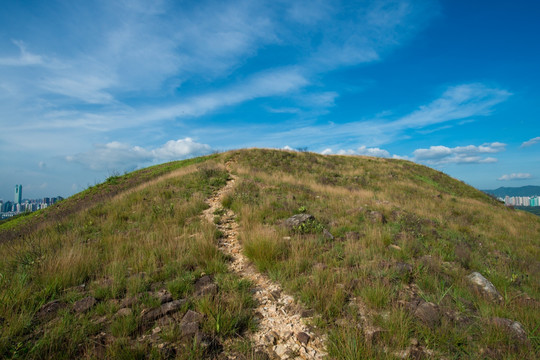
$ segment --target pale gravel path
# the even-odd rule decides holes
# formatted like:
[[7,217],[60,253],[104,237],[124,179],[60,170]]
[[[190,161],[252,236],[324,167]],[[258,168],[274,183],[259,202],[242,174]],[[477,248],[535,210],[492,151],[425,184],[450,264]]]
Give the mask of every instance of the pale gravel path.
[[[325,336],[316,336],[305,324],[298,311],[293,297],[283,292],[279,284],[272,281],[265,275],[258,272],[243,253],[243,248],[238,238],[239,226],[235,219],[235,214],[229,209],[224,209],[225,213],[221,217],[220,224],[215,225],[224,234],[219,242],[219,248],[226,254],[231,256],[232,260],[229,264],[229,268],[241,277],[248,279],[253,283],[256,289],[254,296],[259,305],[254,312],[260,317],[258,330],[251,338],[257,348],[262,348],[273,351],[279,359],[322,359],[326,357],[325,345]],[[224,187],[206,201],[210,207],[203,212],[207,220],[214,224],[214,212],[222,208],[221,201],[225,195],[233,190],[237,177],[231,174],[231,178]],[[311,340],[306,344],[301,344],[298,340],[296,335],[302,332],[308,334]]]

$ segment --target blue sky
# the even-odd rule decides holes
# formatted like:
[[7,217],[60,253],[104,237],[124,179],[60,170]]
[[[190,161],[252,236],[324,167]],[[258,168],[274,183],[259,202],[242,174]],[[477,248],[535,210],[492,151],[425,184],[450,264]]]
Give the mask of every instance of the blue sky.
[[0,198],[12,201],[14,184],[22,184],[24,197],[67,196],[103,180],[108,176],[155,164],[229,149],[249,147],[302,148],[325,154],[355,154],[404,158],[435,168],[481,189],[540,183],[540,1],[525,1],[323,1],[50,1],[5,1],[0,18]]

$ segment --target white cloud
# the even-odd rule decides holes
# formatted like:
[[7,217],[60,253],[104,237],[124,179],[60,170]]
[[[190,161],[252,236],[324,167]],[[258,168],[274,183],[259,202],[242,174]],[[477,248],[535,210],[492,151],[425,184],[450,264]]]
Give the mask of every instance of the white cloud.
[[420,128],[453,120],[465,119],[476,116],[487,116],[492,112],[495,105],[506,100],[512,93],[501,89],[491,88],[479,83],[472,84],[464,84],[452,87],[446,90],[441,97],[425,106],[422,106],[417,110],[388,125],[393,128]]
[[79,163],[93,170],[125,170],[132,169],[151,162],[155,163],[175,160],[204,155],[213,151],[209,145],[195,142],[190,138],[175,140],[170,140],[162,146],[154,149],[148,150],[141,147],[118,142],[113,142],[95,145],[93,149],[85,153],[81,153],[71,156],[66,157],[66,161]]
[[524,180],[533,178],[531,174],[529,173],[513,173],[511,174],[507,174],[503,175],[499,178],[497,180],[501,181],[520,180]]
[[333,154],[333,152],[331,148],[327,148],[322,151],[321,152],[322,155],[328,155]]
[[390,157],[390,153],[386,150],[375,147],[376,148],[367,148],[366,146],[362,146],[358,148],[357,147],[356,153],[360,155],[364,155],[378,157]]
[[12,40],[13,43],[19,48],[20,54],[18,57],[8,57],[0,58],[0,66],[23,66],[40,65],[44,63],[43,59],[40,55],[32,54],[26,50],[26,46],[23,41],[17,40]]
[[[352,149],[341,149],[336,152],[336,154],[341,155],[362,155],[376,157],[390,157],[390,153],[386,150],[375,147],[373,148],[369,148],[365,146],[361,146],[354,150]],[[333,150],[331,148],[327,148],[320,153],[325,155],[334,154]]]
[[486,154],[497,153],[505,150],[506,144],[498,142],[486,143],[479,146],[471,145],[451,148],[444,146],[432,146],[428,149],[418,149],[413,152],[414,160],[427,163],[432,165],[436,165],[453,163],[457,164],[476,163],[491,163],[499,161],[492,157],[484,157],[481,155]]
[[527,141],[526,141],[521,144],[521,147],[528,147],[540,142],[540,137],[536,137],[531,139]]

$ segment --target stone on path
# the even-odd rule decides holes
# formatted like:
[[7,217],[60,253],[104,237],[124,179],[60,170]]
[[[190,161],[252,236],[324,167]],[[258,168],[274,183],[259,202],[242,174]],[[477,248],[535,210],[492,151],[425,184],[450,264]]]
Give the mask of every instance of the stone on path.
[[300,332],[296,334],[296,336],[297,340],[303,345],[307,345],[311,338],[309,335],[304,332]]

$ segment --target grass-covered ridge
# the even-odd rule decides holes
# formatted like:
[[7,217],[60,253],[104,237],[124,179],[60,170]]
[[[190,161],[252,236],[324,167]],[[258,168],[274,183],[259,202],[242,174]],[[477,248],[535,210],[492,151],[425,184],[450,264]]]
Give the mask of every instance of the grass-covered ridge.
[[[345,359],[376,358],[394,358],[412,342],[436,352],[435,357],[479,358],[490,357],[526,358],[540,351],[539,273],[540,269],[540,220],[532,215],[510,210],[483,193],[440,172],[407,161],[343,156],[322,156],[318,154],[258,150],[227,154],[242,180],[226,204],[239,214],[246,253],[260,268],[282,284],[306,305],[320,313],[320,324],[330,333],[329,348],[332,357]],[[473,271],[481,272],[505,297],[501,304],[494,303],[472,290],[466,278]],[[490,321],[496,316],[521,322],[528,334],[530,346],[521,344]],[[280,225],[283,220],[298,212],[310,212],[321,226],[312,226],[312,231],[291,231]],[[437,305],[437,321],[430,326],[416,318],[409,305],[417,298]],[[358,310],[354,305],[355,298],[368,306],[369,322],[381,330],[375,342],[367,341]],[[327,229],[333,237],[323,234],[322,228]]]
[[[205,200],[225,184],[231,172],[238,177],[234,190],[222,202],[237,214],[244,251],[261,272],[267,273],[306,307],[315,310],[315,324],[328,334],[327,348],[332,359],[390,358],[422,356],[437,358],[533,358],[540,354],[540,217],[506,208],[491,197],[438,171],[403,160],[383,159],[255,149],[235,151],[153,167],[111,179],[22,222],[0,227],[0,358],[210,358],[225,354],[251,359],[254,353],[248,337],[255,327],[250,284],[227,270],[228,259],[216,246],[220,233],[200,216],[206,205]],[[466,276],[477,271],[493,283],[502,296],[502,302],[493,301],[472,288]],[[203,316],[198,322],[201,338],[187,338],[181,322],[188,310]],[[179,307],[173,313],[148,322],[149,312],[161,309],[164,293]],[[528,338],[519,340],[497,322],[496,317],[520,322]],[[283,225],[284,220],[299,213],[311,214],[315,219],[293,229]],[[417,304],[433,304],[432,316],[427,319],[418,314]],[[96,300],[89,309],[77,313],[74,309],[89,297]],[[50,315],[42,312],[44,304],[55,305]]]

